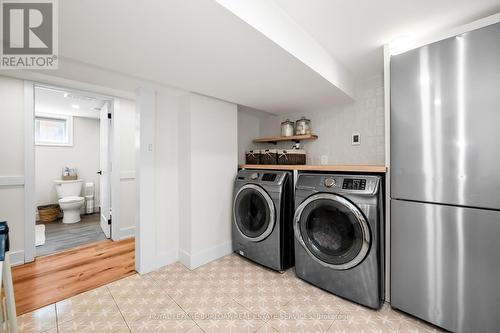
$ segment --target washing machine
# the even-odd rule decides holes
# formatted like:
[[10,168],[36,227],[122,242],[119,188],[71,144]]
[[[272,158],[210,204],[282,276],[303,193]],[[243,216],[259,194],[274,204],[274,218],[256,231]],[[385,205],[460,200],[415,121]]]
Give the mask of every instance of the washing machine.
[[293,181],[291,173],[283,171],[253,170],[240,170],[237,175],[234,186],[232,235],[234,251],[255,262],[277,271],[283,271],[292,266],[294,261],[293,256],[293,213],[294,209],[293,192]]
[[294,219],[295,253],[295,270],[298,277],[316,286],[334,294],[368,307],[376,309],[381,307],[384,296],[384,251],[383,198],[381,188],[381,180],[380,176],[364,175],[311,174],[305,173],[298,176],[295,193],[295,203],[296,207]]

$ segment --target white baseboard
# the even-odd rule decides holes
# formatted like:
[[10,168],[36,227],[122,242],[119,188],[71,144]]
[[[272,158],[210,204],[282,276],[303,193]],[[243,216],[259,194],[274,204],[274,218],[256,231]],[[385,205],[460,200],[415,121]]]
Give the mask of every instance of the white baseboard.
[[136,235],[136,227],[134,226],[130,226],[132,227],[121,228],[119,232],[119,240],[124,239],[137,236]]
[[191,255],[186,251],[182,249],[179,249],[179,260],[182,264],[188,268],[191,266]]
[[21,265],[25,263],[24,250],[20,250],[18,251],[11,251],[9,252],[10,256],[11,266],[16,266]]
[[160,268],[178,261],[178,259],[179,255],[178,250],[171,250],[171,251],[160,253],[157,257],[157,268]]
[[179,250],[179,259],[184,265],[190,269],[194,269],[233,252],[232,245],[232,241],[228,241],[224,243],[207,249],[206,249],[195,254],[191,254],[184,250]]
[[[141,266],[142,270],[137,272],[142,275],[143,275],[175,262],[178,261],[178,250],[172,250],[161,253],[157,254],[154,260],[149,260]],[[136,262],[136,270],[137,268],[137,260]]]

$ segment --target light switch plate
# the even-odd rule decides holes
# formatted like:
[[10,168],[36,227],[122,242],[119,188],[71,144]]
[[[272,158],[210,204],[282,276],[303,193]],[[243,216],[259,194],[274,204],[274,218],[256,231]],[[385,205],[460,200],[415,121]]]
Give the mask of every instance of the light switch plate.
[[360,145],[360,134],[358,133],[353,133],[351,137],[351,144],[354,145]]

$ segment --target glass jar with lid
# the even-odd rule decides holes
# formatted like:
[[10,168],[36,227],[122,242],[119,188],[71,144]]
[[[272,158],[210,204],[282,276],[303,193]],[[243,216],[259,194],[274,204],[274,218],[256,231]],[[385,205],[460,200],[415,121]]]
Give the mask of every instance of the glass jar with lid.
[[295,135],[294,134],[294,122],[289,120],[290,119],[286,119],[285,121],[281,123],[281,136],[287,137]]
[[301,119],[297,120],[295,124],[295,135],[306,135],[311,134],[311,129],[310,120],[303,116]]

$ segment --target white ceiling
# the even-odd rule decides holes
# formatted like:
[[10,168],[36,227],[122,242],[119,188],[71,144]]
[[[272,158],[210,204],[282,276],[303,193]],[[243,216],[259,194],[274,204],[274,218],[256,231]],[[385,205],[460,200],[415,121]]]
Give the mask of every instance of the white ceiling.
[[359,79],[381,74],[383,70],[383,45],[401,36],[419,36],[465,24],[477,19],[500,12],[500,0],[312,0],[274,0],[300,25],[338,60],[342,63]]
[[[350,102],[350,97],[330,81],[214,0],[145,0],[138,2],[131,0],[60,1],[59,45],[63,64],[65,59],[96,69],[104,69],[133,78],[184,89],[276,114],[327,108],[332,105]],[[274,0],[276,4],[325,49],[336,60],[343,65],[360,80],[382,73],[382,46],[400,36],[407,35],[418,36],[464,24],[500,11],[500,0]]]
[[284,113],[319,108],[334,104],[344,103],[351,100],[344,92],[302,62],[213,0],[162,0],[125,1],[121,0],[87,0],[83,1],[60,1],[60,20],[60,56],[143,79],[192,91],[273,113]]
[[101,100],[94,97],[67,91],[56,89],[41,87],[36,87],[35,92],[35,112],[38,113],[70,115],[94,118],[100,118],[100,108],[104,105],[104,100]]

